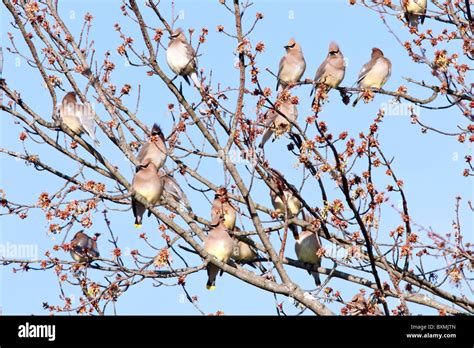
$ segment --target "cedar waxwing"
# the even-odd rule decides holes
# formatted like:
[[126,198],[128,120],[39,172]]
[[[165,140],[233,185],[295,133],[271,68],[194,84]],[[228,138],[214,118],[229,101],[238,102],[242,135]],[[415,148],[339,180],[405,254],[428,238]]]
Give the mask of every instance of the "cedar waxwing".
[[197,87],[199,87],[200,83],[197,76],[196,65],[197,65],[195,52],[193,48],[187,41],[183,29],[177,28],[170,37],[170,40],[166,54],[167,62],[171,70],[177,75],[181,75],[188,84],[190,84],[188,76],[189,76]]
[[[254,268],[258,268],[262,273],[262,274],[267,273],[267,269],[264,267],[260,261],[256,261],[258,258],[257,249],[244,241],[240,240],[236,237],[232,237],[234,242],[232,254],[232,259],[238,262],[247,264]],[[240,228],[234,226],[234,231],[241,232]]]
[[282,89],[286,88],[288,84],[293,83],[297,83],[300,79],[304,73],[306,68],[306,64],[301,47],[292,37],[284,48],[286,49],[286,55],[281,58],[279,66],[277,86],[276,88],[279,92],[281,84]]
[[302,207],[301,203],[298,198],[294,196],[292,189],[297,190],[293,186],[291,189],[282,179],[282,175],[275,170],[271,170],[272,174],[271,173],[270,179],[277,188],[277,193],[270,189],[270,195],[273,207],[274,207],[276,212],[280,214],[285,215],[285,205],[287,208],[288,217],[297,216],[301,211]]
[[[302,209],[302,205],[299,199],[294,196],[293,190],[297,189],[293,187],[289,188],[283,180],[283,176],[277,171],[272,169],[270,177],[271,182],[277,187],[277,193],[270,189],[270,196],[272,204],[278,214],[284,217],[291,218],[296,216],[300,213]],[[289,227],[296,239],[298,234],[297,225],[293,224],[290,224]]]
[[417,29],[419,22],[424,23],[426,13],[427,9],[427,0],[400,0],[400,3],[405,15],[406,20],[409,26]]
[[75,92],[70,92],[65,95],[59,108],[59,111],[62,122],[75,133],[79,135],[83,134],[84,132],[88,134],[95,144],[99,144],[95,135],[95,124],[94,117],[95,113],[91,106],[88,103],[84,105],[78,103],[77,101]]
[[[176,180],[170,174],[166,174],[162,168],[160,172],[163,182],[163,197],[167,199],[172,199],[178,204],[185,208],[186,210],[190,211],[192,210],[189,201],[187,197]],[[174,211],[174,209],[170,207],[170,210]]]
[[96,240],[90,237],[81,231],[78,231],[74,236],[70,243],[72,249],[71,249],[70,253],[72,257],[76,262],[81,263],[89,262],[93,259],[99,257],[99,252],[97,246]]
[[161,168],[166,161],[167,155],[166,141],[161,129],[157,124],[154,124],[152,128],[151,137],[148,142],[144,144],[137,156],[137,160],[139,164],[143,164],[147,160],[151,160],[157,168]]
[[[298,260],[302,262],[314,265],[320,267],[321,263],[321,259],[318,255],[318,252],[321,247],[319,237],[316,233],[309,231],[303,231],[299,236],[295,242],[295,250]],[[312,271],[311,274],[313,275],[316,285],[317,286],[321,285],[319,274],[317,271]]]
[[[132,187],[133,193],[139,194],[145,198],[149,204],[153,205],[153,206],[160,202],[163,190],[163,181],[158,169],[151,160],[146,160],[145,163],[139,166],[138,170],[135,174],[132,183]],[[132,208],[135,219],[135,227],[140,228],[142,224],[142,217],[146,210],[145,206],[133,197],[132,198]],[[151,216],[151,211],[149,211],[147,216]]]
[[343,80],[345,75],[345,62],[344,57],[337,43],[332,41],[329,46],[329,49],[327,57],[319,67],[314,78],[315,86],[311,91],[311,95],[312,95],[318,84],[323,84],[330,88],[337,88]]
[[[232,255],[234,243],[234,240],[230,236],[224,223],[221,215],[219,224],[215,227],[211,229],[208,235],[204,241],[204,250],[211,255],[215,257],[220,261],[224,263],[227,263]],[[209,290],[214,290],[215,288],[216,277],[219,272],[219,268],[211,263],[209,262],[207,266],[208,282],[207,280],[206,288]]]
[[[291,98],[289,98],[285,101],[280,103],[279,112],[273,109],[269,109],[265,114],[265,129],[266,129],[259,147],[263,148],[266,143],[273,133],[275,133],[275,137],[279,137],[286,132],[290,131],[292,125],[288,120],[295,122],[298,116],[298,111],[296,105],[292,103]],[[285,114],[286,118],[283,116]]]
[[365,298],[363,293],[359,292],[360,293],[356,294],[346,306],[348,310],[347,314],[351,316],[360,316],[362,315],[367,316],[379,316],[383,315],[383,313],[375,302],[376,301],[369,301]]
[[232,231],[234,228],[236,220],[236,211],[234,207],[230,202],[227,194],[227,190],[224,186],[217,189],[213,203],[211,209],[211,225],[217,225],[222,215],[224,220],[224,224],[226,228]]
[[[247,263],[257,258],[257,254],[255,248],[254,248],[248,244],[234,237],[233,240],[234,240],[234,244],[232,253],[232,257],[235,261],[240,262],[245,262]],[[241,232],[240,228],[236,227],[234,227],[234,231]]]
[[[378,48],[373,48],[372,51],[371,60],[363,66],[361,70],[357,81],[358,87],[362,89],[373,88],[382,88],[389,78],[391,74],[391,69],[392,65],[390,60],[384,56],[383,52]],[[354,101],[353,106],[355,107],[358,102],[362,97],[363,93],[361,92],[356,100]]]

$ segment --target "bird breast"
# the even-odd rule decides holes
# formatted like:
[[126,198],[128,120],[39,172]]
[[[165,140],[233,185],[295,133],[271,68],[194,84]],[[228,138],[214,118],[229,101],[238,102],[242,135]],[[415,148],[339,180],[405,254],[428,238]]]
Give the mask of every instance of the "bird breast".
[[314,233],[308,232],[306,231],[302,233],[301,232],[299,240],[296,241],[295,246],[295,250],[298,260],[302,262],[313,264],[318,264],[320,260],[320,257],[318,257],[317,253],[320,247],[317,237]]
[[72,250],[70,253],[72,257],[74,260],[75,261],[79,263],[83,263],[87,261],[88,259],[86,257],[82,256],[78,253]]
[[[291,216],[294,215],[298,215],[301,210],[301,205],[300,201],[289,192],[285,190],[284,196],[285,194],[285,199],[287,203],[288,210],[288,214]],[[277,195],[276,194],[273,200],[272,198],[272,203],[276,211],[280,214],[285,214],[285,205],[281,197]]]
[[383,58],[378,58],[377,61],[370,71],[367,74],[361,82],[361,88],[382,88],[389,74],[389,67]]
[[82,126],[80,118],[80,114],[79,105],[70,103],[66,105],[63,104],[60,109],[60,113],[63,123],[74,132],[78,134],[82,133]]
[[288,83],[295,83],[299,81],[305,70],[305,65],[300,62],[295,62],[285,65],[285,66],[282,70],[280,75],[280,79],[285,82]]
[[140,194],[142,196],[151,204],[156,204],[160,198],[162,193],[162,186],[158,183],[153,180],[150,180],[145,183],[143,183],[137,187],[135,189],[136,193]]
[[426,8],[427,4],[427,0],[408,0],[406,8],[406,12],[408,12],[414,14],[419,14],[424,12]]
[[326,85],[332,88],[337,88],[343,80],[345,75],[345,71],[344,60],[341,58],[340,60],[336,61],[332,64],[329,66],[328,70],[324,75],[322,79],[322,82]]
[[[210,240],[206,241],[204,248],[210,255],[212,255],[222,262],[227,262],[230,258],[232,254],[233,248],[233,242],[229,235],[216,239],[209,235]],[[228,232],[223,232],[226,233]]]
[[193,58],[189,56],[185,45],[181,43],[177,43],[170,46],[167,51],[167,61],[169,66],[174,73],[180,75],[188,75],[192,73],[194,69],[193,68],[192,60]]

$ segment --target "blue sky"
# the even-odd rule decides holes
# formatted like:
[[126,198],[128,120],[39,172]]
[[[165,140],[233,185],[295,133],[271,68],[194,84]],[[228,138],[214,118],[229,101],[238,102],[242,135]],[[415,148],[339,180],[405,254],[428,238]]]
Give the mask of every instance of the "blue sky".
[[[311,78],[326,55],[329,41],[336,40],[348,61],[344,86],[353,84],[362,65],[369,60],[372,47],[380,47],[393,63],[392,76],[385,87],[393,91],[404,83],[404,76],[436,83],[426,67],[412,63],[375,13],[364,8],[349,6],[347,0],[307,1],[257,1],[248,11],[244,25],[247,29],[257,11],[265,15],[251,37],[252,42],[265,41],[265,51],[258,59],[261,83],[274,89],[276,79],[264,71],[267,67],[276,73],[286,42],[291,36],[301,43],[307,64],[304,77]],[[461,177],[465,167],[464,156],[472,152],[471,148],[452,139],[429,132],[423,136],[419,127],[411,124],[409,116],[387,115],[380,127],[380,142],[388,159],[394,157],[393,167],[399,179],[404,181],[411,214],[416,223],[443,233],[450,232],[454,214],[455,196],[462,195],[461,221],[466,241],[472,241],[473,219],[466,207],[467,200],[473,197],[472,179]],[[84,14],[89,11],[94,17],[92,33],[99,63],[108,49],[117,68],[111,79],[120,88],[125,82],[133,86],[132,94],[123,100],[135,109],[137,86],[141,85],[140,119],[148,124],[158,122],[168,135],[173,123],[166,104],[176,103],[164,85],[155,77],[147,77],[146,69],[127,66],[115,49],[122,42],[112,27],[116,22],[120,24],[125,34],[136,38],[136,48],[142,50],[136,25],[121,14],[119,1],[60,1],[61,13],[74,34],[79,32]],[[233,27],[232,16],[216,1],[176,1],[176,13],[181,16],[175,26],[199,29],[204,26],[209,29],[208,41],[200,49],[199,65],[208,73],[212,70],[213,80],[221,82],[223,88],[238,85],[238,70],[234,68],[236,42],[215,31],[220,23],[230,32]],[[204,288],[206,276],[204,271],[187,277],[188,292],[199,297],[200,308],[209,313],[221,310],[228,314],[275,314],[275,302],[272,295],[241,282],[227,274],[217,280],[217,291],[209,292]],[[61,304],[57,278],[52,271],[34,271],[14,273],[10,267],[0,267],[0,306],[5,314],[46,314],[41,303]],[[117,305],[118,314],[198,314],[192,305],[185,300],[180,287],[163,285],[157,288],[148,280],[122,295]],[[6,191],[8,198],[16,202],[34,203],[41,192],[58,190],[63,183],[45,172],[38,172],[20,161],[0,155],[0,187]],[[382,105],[391,99],[379,94],[371,104],[360,103],[356,109],[342,104],[337,92],[333,91],[321,117],[335,135],[345,130],[356,139],[359,132],[366,131]],[[39,258],[55,244],[60,243],[65,236],[48,234],[46,221],[41,210],[31,210],[28,219],[21,220],[16,217],[2,217],[0,221],[0,243],[38,245]],[[11,87],[21,91],[22,98],[46,118],[50,118],[52,105],[39,75],[23,59],[19,61],[5,50],[4,76]],[[152,252],[137,236],[144,231],[156,245],[163,248],[164,242],[157,231],[157,222],[148,217],[141,232],[134,229],[132,211],[109,213],[113,228],[123,251],[137,249],[152,257]],[[286,149],[287,139],[282,139],[266,146],[266,156],[274,167],[285,172],[287,179],[299,187],[302,171],[294,168],[296,160]],[[456,108],[434,112],[421,109],[420,118],[423,122],[448,131],[456,131],[456,125],[467,125]],[[2,113],[0,120],[0,146],[21,151],[21,142],[17,139],[21,129],[8,115]],[[71,174],[77,170],[77,165],[47,148],[27,141],[27,147],[47,162]],[[131,180],[133,173],[132,166],[115,148],[102,141],[101,151]],[[89,234],[102,233],[99,243],[102,255],[109,256],[112,249],[103,220],[99,211]],[[211,182],[224,184],[223,170],[215,160],[204,160],[201,171]],[[303,86],[294,92],[300,97],[299,116],[300,125],[311,114],[309,94],[310,86]],[[380,234],[385,235],[401,223],[397,213],[387,206],[382,217]],[[195,212],[207,217],[211,208],[203,197],[185,186]],[[341,292],[344,299],[349,300],[361,288],[335,279],[329,285]],[[287,268],[291,275],[304,289],[313,289],[313,279],[303,270]],[[1,6],[2,47],[10,47],[6,33],[13,30],[9,13]],[[254,199],[271,207],[267,188],[258,183],[253,189]],[[315,198],[313,205],[320,204],[320,192],[313,180],[305,185],[303,194]],[[393,30],[405,41],[409,37],[401,22],[389,18]],[[245,111],[248,117],[255,118],[255,99],[246,99]],[[166,64],[164,51],[160,49],[157,60],[166,73],[173,76]],[[341,198],[333,183],[326,182],[330,199]],[[198,102],[196,92],[183,83],[185,97]],[[429,92],[409,85],[409,92],[424,97],[430,96]],[[389,182],[380,170],[377,187],[383,188]],[[158,20],[144,9],[145,17],[152,25],[159,26]],[[79,297],[78,290],[67,286],[65,295]],[[289,301],[279,297],[288,312],[295,312]],[[170,19],[170,6],[162,2],[162,11]],[[19,35],[15,33],[17,47],[26,50]],[[286,255],[294,257],[292,240],[290,240]],[[428,314],[436,312],[413,306],[413,310]],[[92,272],[92,278],[100,280],[104,274]],[[231,98],[226,104],[233,109],[235,100]],[[198,133],[191,129],[189,134],[199,140]],[[437,29],[441,28],[427,19],[427,24]],[[58,257],[70,258],[66,253],[57,252]],[[189,255],[191,262],[200,263],[198,258]],[[325,259],[322,266],[331,267],[332,263]],[[390,196],[394,204],[398,205],[398,197]],[[175,267],[180,267],[179,259],[175,256]],[[244,162],[237,166],[245,172]],[[450,284],[446,290],[457,291]],[[86,80],[78,78],[83,87]],[[460,47],[450,46],[459,52]],[[277,239],[272,239],[278,249]]]

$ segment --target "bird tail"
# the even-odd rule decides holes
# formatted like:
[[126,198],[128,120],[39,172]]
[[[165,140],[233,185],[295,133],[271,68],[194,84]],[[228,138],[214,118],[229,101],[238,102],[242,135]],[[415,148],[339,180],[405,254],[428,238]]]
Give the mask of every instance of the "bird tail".
[[212,282],[208,281],[206,285],[206,289],[212,291],[216,289],[215,282],[216,281]]
[[299,240],[299,236],[298,229],[297,225],[292,223],[293,224],[289,224],[289,226],[288,226],[292,233],[295,239],[295,240]]
[[321,282],[320,277],[318,272],[314,271],[312,272],[311,273],[314,279],[316,286],[320,286],[321,284]]
[[215,290],[216,286],[216,278],[219,271],[219,268],[214,265],[209,263],[207,267],[208,280],[206,285],[206,289],[209,290]]
[[140,228],[141,228],[143,215],[145,211],[145,207],[139,202],[132,198],[132,210],[135,218],[135,222],[134,225],[137,229]]
[[192,72],[190,76],[191,79],[196,87],[200,89],[201,87],[201,82],[200,82],[196,73],[197,72]]
[[183,79],[185,80],[188,85],[190,85],[190,83],[189,79],[187,75],[182,75]]
[[264,134],[261,142],[259,146],[261,148],[263,148],[265,144],[271,136],[273,132],[273,130],[269,128],[269,129],[266,130]]
[[359,95],[353,103],[352,105],[354,108],[362,97],[363,95],[361,92]]
[[409,26],[410,27],[414,27],[412,28],[418,29],[419,20],[419,16],[418,15],[406,13],[405,17]]

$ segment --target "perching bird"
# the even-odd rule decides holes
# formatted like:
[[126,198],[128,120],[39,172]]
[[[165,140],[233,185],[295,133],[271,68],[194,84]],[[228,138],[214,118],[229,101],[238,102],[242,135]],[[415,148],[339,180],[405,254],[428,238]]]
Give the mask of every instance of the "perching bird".
[[167,152],[166,141],[162,131],[160,127],[155,123],[152,128],[151,137],[149,141],[145,143],[138,154],[137,158],[138,164],[143,164],[147,160],[151,160],[157,168],[161,168],[165,162],[167,157]]
[[[289,219],[296,216],[300,213],[302,209],[302,205],[299,199],[295,196],[293,192],[296,191],[296,188],[292,186],[288,186],[286,182],[283,179],[283,175],[277,171],[271,168],[270,180],[276,188],[276,192],[271,189],[270,192],[270,196],[272,204],[278,214],[284,217]],[[289,227],[296,239],[297,233],[298,235],[297,225],[293,224],[289,224],[288,228]]]
[[[192,210],[188,199],[184,192],[181,188],[177,181],[171,175],[166,173],[162,168],[160,172],[163,182],[163,197],[168,200],[169,198],[175,202],[186,210],[190,211]],[[170,208],[171,211],[175,211],[171,206]]]
[[[232,259],[233,259],[238,262],[243,262],[248,263],[257,258],[257,254],[255,248],[251,246],[243,241],[235,237],[233,237],[234,243],[232,254]],[[239,227],[234,227],[234,231],[239,232],[241,231]]]
[[[258,258],[257,249],[251,245],[242,240],[240,240],[234,236],[233,239],[234,242],[232,254],[232,259],[240,263],[244,263],[249,265],[254,268],[257,268],[264,274],[268,272],[266,268],[262,264],[260,261],[256,261]],[[236,227],[235,226],[234,231],[241,232],[240,228]]]
[[226,228],[232,231],[234,228],[236,220],[236,210],[229,200],[227,193],[227,189],[225,187],[221,187],[217,189],[213,203],[211,209],[211,225],[217,225],[220,220],[223,214],[224,224]]
[[281,58],[279,66],[277,86],[276,88],[278,92],[281,85],[282,89],[286,88],[288,84],[298,82],[304,73],[306,68],[306,64],[301,47],[292,37],[284,48],[286,49],[286,55]]
[[[132,182],[132,189],[134,194],[136,193],[144,197],[147,201],[147,202],[153,206],[160,202],[163,190],[163,181],[158,169],[151,160],[146,160],[144,164],[140,165],[137,172],[136,172]],[[142,224],[142,219],[146,209],[144,205],[133,197],[132,198],[132,208],[135,219],[135,227],[140,228]],[[151,211],[149,211],[148,216],[151,216]]]
[[78,231],[74,236],[70,243],[72,249],[71,249],[70,253],[72,257],[76,262],[81,263],[89,262],[93,259],[99,257],[99,252],[97,246],[96,240],[90,237],[81,231]]
[[195,85],[199,87],[200,83],[198,79],[196,67],[197,65],[195,52],[192,46],[187,42],[183,29],[177,28],[170,37],[170,40],[166,54],[167,62],[171,70],[177,75],[182,76],[187,83],[190,84],[189,77],[191,78]]
[[[227,263],[232,255],[233,248],[234,244],[234,240],[230,236],[227,231],[226,227],[221,216],[220,222],[217,226],[210,230],[208,235],[204,241],[204,250],[211,255],[215,257],[220,261],[224,263]],[[216,277],[219,272],[219,268],[213,264],[209,262],[207,266],[208,282],[207,280],[206,288],[209,290],[214,290],[215,288]]]
[[319,67],[317,71],[314,79],[315,85],[311,92],[311,96],[313,94],[318,84],[323,84],[330,88],[337,88],[343,80],[345,75],[345,69],[346,65],[345,62],[344,57],[337,43],[335,42],[330,42],[328,54],[326,58]]
[[[321,259],[318,255],[318,252],[321,247],[319,237],[316,233],[309,231],[303,231],[295,242],[295,250],[298,260],[302,262],[314,265],[320,267],[321,263]],[[317,286],[321,285],[319,274],[317,271],[310,272],[313,276]]]
[[270,190],[270,195],[273,207],[278,214],[285,215],[286,210],[289,218],[296,216],[301,212],[302,206],[300,200],[294,196],[293,190],[297,189],[293,187],[290,188],[283,180],[283,176],[275,170],[271,170],[271,174],[270,179],[277,189],[277,192]]
[[384,314],[380,309],[377,304],[377,299],[373,297],[368,300],[364,297],[364,292],[360,292],[356,294],[346,306],[347,311],[347,315],[354,316],[380,316]]
[[[292,125],[288,120],[295,122],[298,116],[298,111],[296,105],[292,103],[291,98],[289,98],[280,104],[279,110],[271,109],[266,112],[265,117],[265,129],[266,129],[259,147],[263,148],[265,144],[274,132],[277,138],[291,129]],[[285,114],[286,118],[283,116]]]
[[401,0],[400,3],[405,15],[406,20],[409,26],[417,29],[419,23],[423,24],[424,22],[427,9],[427,0]]
[[62,122],[75,133],[79,135],[87,133],[94,143],[98,144],[95,134],[95,123],[94,118],[95,112],[89,104],[79,104],[77,101],[75,92],[69,92],[64,97],[60,106],[59,111]]
[[[361,70],[357,81],[358,87],[362,89],[373,88],[382,88],[389,78],[391,74],[391,69],[392,65],[390,60],[384,56],[383,52],[378,48],[372,48],[371,60],[363,66]],[[354,108],[362,97],[363,93],[361,92],[353,104]]]
[[235,261],[248,263],[257,258],[257,255],[254,249],[248,244],[240,240],[235,239],[237,240],[234,240],[234,245],[232,255],[232,257]]

